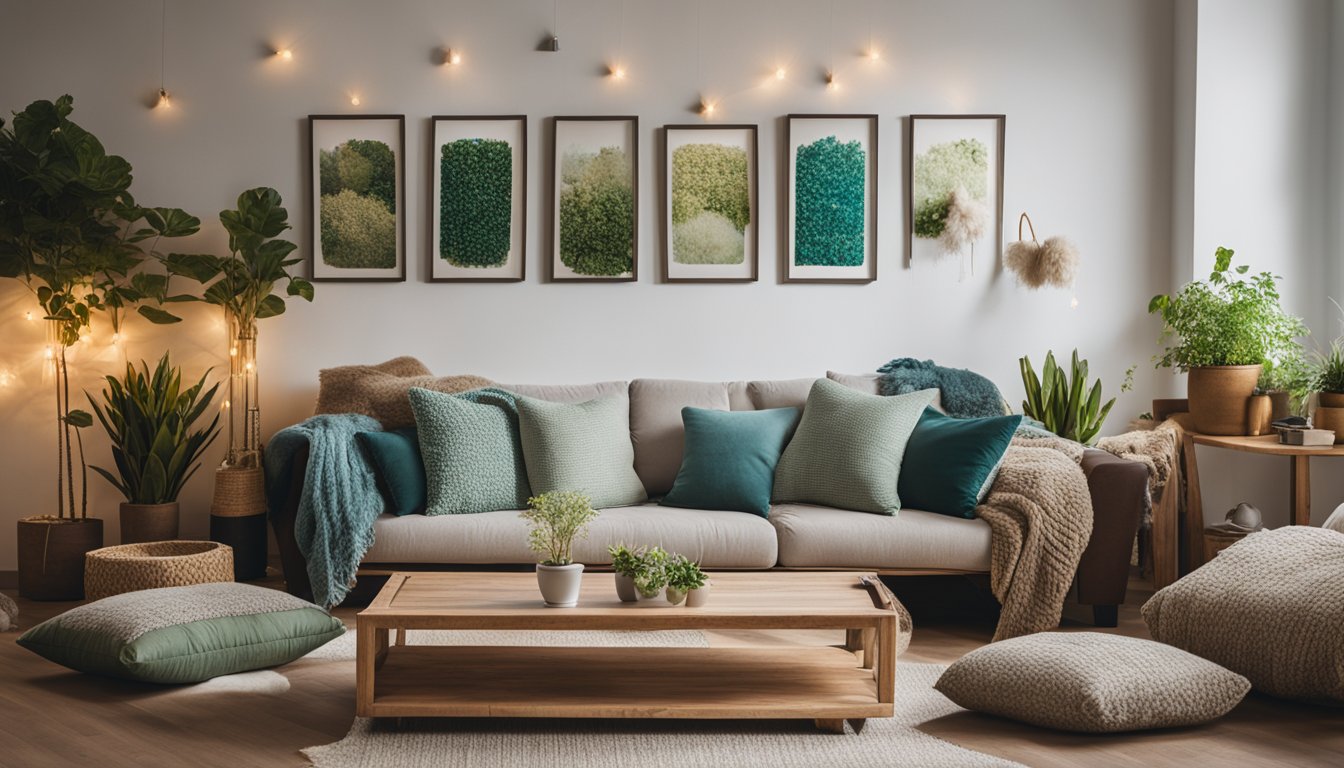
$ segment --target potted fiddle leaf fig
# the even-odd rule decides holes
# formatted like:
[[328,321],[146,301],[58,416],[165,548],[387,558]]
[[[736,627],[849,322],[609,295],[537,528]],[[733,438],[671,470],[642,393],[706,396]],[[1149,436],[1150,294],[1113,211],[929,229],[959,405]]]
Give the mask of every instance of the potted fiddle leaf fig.
[[690,605],[689,596],[705,588],[707,584],[706,576],[697,563],[681,555],[677,555],[666,565],[666,576],[667,586],[666,595],[668,602],[674,605],[678,605],[685,601]]
[[574,538],[587,535],[587,528],[598,515],[587,496],[575,491],[551,491],[528,499],[528,508],[519,515],[531,525],[528,542],[530,548],[542,558],[536,569],[539,587],[547,607],[573,607],[577,604],[582,583],[583,564],[573,562],[572,550]]
[[[120,528],[122,544],[176,539],[179,525],[179,495],[187,480],[199,469],[201,455],[219,434],[219,411],[209,408],[219,385],[204,389],[208,370],[195,385],[182,389],[181,370],[172,366],[166,352],[151,375],[146,362],[138,369],[128,362],[123,379],[107,375],[101,403],[89,395],[92,410],[111,440],[114,468],[92,467],[126,498],[120,506]],[[192,429],[208,414],[212,416],[207,427]]]
[[[123,310],[144,300],[164,300],[167,279],[138,269],[153,255],[160,239],[186,236],[198,231],[199,221],[179,209],[142,207],[131,196],[131,166],[124,158],[108,154],[99,140],[70,119],[74,101],[68,94],[54,101],[35,101],[6,124],[0,119],[0,276],[21,280],[34,294],[47,325],[46,359],[56,397],[56,514],[41,513],[18,520],[19,592],[33,600],[71,600],[83,597],[84,554],[103,545],[102,521],[87,515],[87,475],[80,430],[92,424],[90,413],[71,408],[69,372],[72,346],[91,333],[92,319],[101,312],[110,317],[114,339],[120,332]],[[138,313],[155,323],[175,322],[177,318],[144,304]]]
[[1164,325],[1161,339],[1169,344],[1157,361],[1157,367],[1172,367],[1189,374],[1188,389],[1189,408],[1196,432],[1215,435],[1243,435],[1248,433],[1248,405],[1260,377],[1264,360],[1283,359],[1307,332],[1304,322],[1282,310],[1278,288],[1279,277],[1266,271],[1250,276],[1247,264],[1232,268],[1233,250],[1221,247],[1216,250],[1214,268],[1207,281],[1193,281],[1172,295],[1157,295],[1150,301],[1149,312],[1161,315]]

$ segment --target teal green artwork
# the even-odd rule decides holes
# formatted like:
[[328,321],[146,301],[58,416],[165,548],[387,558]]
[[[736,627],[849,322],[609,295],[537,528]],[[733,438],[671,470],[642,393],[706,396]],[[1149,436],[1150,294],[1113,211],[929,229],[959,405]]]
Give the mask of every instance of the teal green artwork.
[[797,147],[795,163],[794,246],[794,264],[801,266],[863,266],[865,258],[865,231],[867,154],[860,141],[841,142],[833,135]]
[[393,151],[386,143],[375,140],[348,140],[329,150],[319,150],[319,183],[320,191],[319,218],[322,261],[328,266],[340,268],[395,268],[397,261],[396,234],[396,160]]
[[500,267],[506,263],[511,243],[513,198],[513,150],[508,141],[494,139],[468,138],[448,142],[442,146],[440,160],[440,197],[439,256],[450,264],[461,267]]
[[631,164],[627,153],[618,146],[605,146],[594,152],[570,148],[561,158],[559,205],[559,247],[561,263],[580,276],[613,277],[633,272],[634,236],[634,195]]
[[945,228],[953,194],[960,187],[975,200],[984,201],[988,195],[989,153],[984,143],[976,139],[961,139],[931,146],[928,150],[915,157],[913,166],[914,232],[916,237],[932,239],[941,236]]
[[672,252],[673,261],[683,264],[743,264],[745,249],[745,229],[751,222],[750,195],[747,152],[744,148],[710,143],[681,145],[672,152],[671,182]]

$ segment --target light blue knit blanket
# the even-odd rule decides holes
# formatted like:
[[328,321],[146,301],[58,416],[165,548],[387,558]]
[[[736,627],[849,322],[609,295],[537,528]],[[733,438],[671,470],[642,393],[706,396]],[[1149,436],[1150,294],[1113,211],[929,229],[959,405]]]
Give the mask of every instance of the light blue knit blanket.
[[277,514],[289,497],[294,457],[306,446],[309,452],[294,529],[298,549],[306,560],[314,601],[327,609],[340,603],[348,593],[361,560],[374,541],[373,523],[385,506],[376,486],[373,471],[355,436],[359,432],[383,430],[378,421],[362,414],[322,414],[275,433],[264,452],[268,505],[272,515]]

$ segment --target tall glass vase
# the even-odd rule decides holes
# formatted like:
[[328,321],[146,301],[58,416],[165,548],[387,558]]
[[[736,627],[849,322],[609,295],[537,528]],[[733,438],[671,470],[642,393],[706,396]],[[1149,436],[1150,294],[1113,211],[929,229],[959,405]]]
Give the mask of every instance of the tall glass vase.
[[261,466],[262,443],[261,438],[259,391],[257,364],[257,334],[255,321],[241,324],[236,318],[229,318],[230,345],[230,374],[227,400],[229,447],[225,462],[226,467],[243,468],[257,468]]

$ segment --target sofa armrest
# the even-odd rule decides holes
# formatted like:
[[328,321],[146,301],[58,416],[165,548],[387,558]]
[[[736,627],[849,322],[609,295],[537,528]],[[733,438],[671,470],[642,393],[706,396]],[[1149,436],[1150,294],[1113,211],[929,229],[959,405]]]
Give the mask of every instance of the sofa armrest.
[[299,549],[295,535],[295,523],[305,480],[309,449],[305,446],[297,451],[293,459],[288,495],[281,508],[271,511],[270,519],[277,542],[286,589],[289,593],[302,599],[311,601],[313,596],[305,558]]
[[1087,479],[1094,512],[1092,533],[1079,564],[1076,576],[1077,598],[1080,604],[1098,606],[1118,606],[1124,602],[1128,581],[1133,544],[1143,512],[1149,503],[1147,467],[1140,463],[1123,459],[1103,451],[1089,448],[1085,452],[1081,464]]

